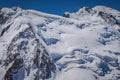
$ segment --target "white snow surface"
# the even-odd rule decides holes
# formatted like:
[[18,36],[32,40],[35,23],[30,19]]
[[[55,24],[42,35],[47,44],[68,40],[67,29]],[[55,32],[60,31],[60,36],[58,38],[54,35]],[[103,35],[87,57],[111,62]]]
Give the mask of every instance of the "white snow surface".
[[[6,11],[6,7],[5,9],[1,9],[8,14],[10,12],[12,12],[16,14],[11,17],[13,18],[9,20],[9,21],[2,25],[0,25],[0,29],[2,29],[6,27],[10,24],[11,24],[10,28],[0,37],[0,60],[2,60],[6,59],[6,49],[7,47],[15,36],[20,32],[25,30],[25,29],[31,27],[27,24],[30,24],[35,34],[39,39],[41,43],[42,43],[49,53],[49,54],[53,59],[54,60],[57,67],[56,76],[54,79],[52,77],[52,80],[118,80],[120,79],[120,70],[116,68],[120,68],[120,32],[114,28],[114,25],[111,25],[102,20],[100,17],[96,16],[96,14],[91,15],[87,15],[88,13],[83,14],[86,15],[87,16],[82,17],[79,13],[74,13],[70,14],[75,17],[73,18],[65,18],[60,16],[48,14],[33,10],[20,10],[16,13],[14,11],[10,10]],[[120,11],[112,10],[106,7],[105,9],[103,6],[98,6],[93,8],[94,10],[108,12],[111,14],[115,15],[119,15]],[[103,77],[100,74],[103,68],[99,67],[98,67],[100,62],[104,62],[106,63],[110,70],[106,71]],[[5,74],[4,70],[0,66],[0,80],[2,79],[4,74]],[[104,56],[106,56],[112,59],[111,62],[107,61],[104,61]],[[116,64],[119,65],[115,67],[110,64],[114,63],[114,59],[118,59],[117,60]],[[32,80],[27,77],[23,80]],[[31,72],[31,79],[32,77],[33,76]],[[79,16],[79,19],[75,19],[78,18]]]

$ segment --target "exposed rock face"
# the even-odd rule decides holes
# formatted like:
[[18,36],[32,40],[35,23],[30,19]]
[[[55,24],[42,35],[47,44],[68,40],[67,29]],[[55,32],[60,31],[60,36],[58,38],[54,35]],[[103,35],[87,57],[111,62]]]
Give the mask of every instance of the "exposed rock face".
[[70,14],[69,13],[65,13],[64,12],[63,17],[70,18]]
[[105,13],[100,11],[98,14],[98,16],[99,16],[103,19],[108,23],[112,25],[116,25],[115,24],[119,25],[118,21],[117,20],[113,15]]
[[[7,50],[7,57],[5,61],[3,62],[4,64],[2,65],[8,68],[8,69],[4,77],[5,80],[24,80],[24,78],[30,76],[31,72],[31,71],[35,71],[34,74],[34,78],[31,80],[40,80],[40,79],[42,80],[51,78],[52,74],[53,71],[54,73],[56,69],[55,65],[50,58],[48,54],[48,53],[44,47],[35,36],[34,33],[33,33],[31,28],[29,28],[24,31],[19,33],[20,34],[16,36],[12,41],[9,46]],[[31,51],[30,53],[29,49],[33,49],[32,53]],[[12,66],[11,67],[7,67],[11,64],[12,62]],[[26,76],[24,75],[27,74]]]
[[7,21],[8,17],[4,15],[5,14],[0,11],[0,24],[3,24]]

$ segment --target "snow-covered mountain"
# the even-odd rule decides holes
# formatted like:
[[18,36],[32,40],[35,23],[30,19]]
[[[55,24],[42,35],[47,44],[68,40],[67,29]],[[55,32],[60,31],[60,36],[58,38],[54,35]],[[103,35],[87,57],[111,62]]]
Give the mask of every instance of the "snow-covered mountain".
[[116,10],[103,6],[97,6],[93,8],[82,7],[78,12],[72,13],[66,12],[63,16],[65,17],[54,15],[48,14],[33,10],[24,10],[18,7],[8,8],[4,8],[0,9],[0,80],[120,80],[120,12]]

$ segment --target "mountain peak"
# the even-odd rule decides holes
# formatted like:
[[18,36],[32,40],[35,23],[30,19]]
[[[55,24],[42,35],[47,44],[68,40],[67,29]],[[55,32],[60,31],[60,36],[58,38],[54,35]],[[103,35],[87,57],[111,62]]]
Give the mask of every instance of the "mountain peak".
[[66,17],[79,20],[88,19],[89,18],[90,20],[90,18],[94,20],[97,20],[94,18],[98,18],[98,16],[102,19],[104,19],[102,20],[112,25],[116,25],[120,26],[120,12],[114,9],[108,7],[102,6],[96,6],[92,8],[84,7],[78,10],[77,12],[73,13],[68,13],[70,12],[64,13],[64,15],[62,16]]
[[110,14],[115,15],[120,15],[120,12],[117,10],[113,9],[109,7],[103,6],[96,6],[92,8],[93,10],[100,11]]
[[22,10],[22,8],[18,7],[14,7],[10,8],[4,7],[6,8],[1,8],[0,11],[5,14],[12,13],[13,12],[17,12]]

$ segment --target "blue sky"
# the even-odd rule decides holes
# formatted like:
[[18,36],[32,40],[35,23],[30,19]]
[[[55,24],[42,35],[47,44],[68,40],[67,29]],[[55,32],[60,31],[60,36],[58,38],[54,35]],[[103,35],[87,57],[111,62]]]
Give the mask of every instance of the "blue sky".
[[48,13],[53,14],[61,15],[65,12],[67,11],[70,12],[74,12],[78,10],[80,8],[84,6],[91,7],[93,7],[97,5],[102,5],[110,7],[116,9],[120,11],[120,0],[0,0],[0,7],[8,7],[19,6],[24,9],[33,9]]

